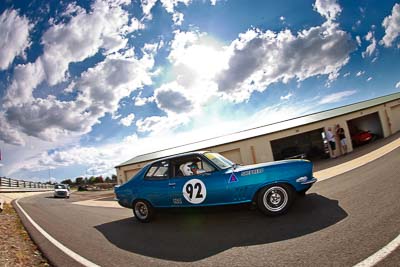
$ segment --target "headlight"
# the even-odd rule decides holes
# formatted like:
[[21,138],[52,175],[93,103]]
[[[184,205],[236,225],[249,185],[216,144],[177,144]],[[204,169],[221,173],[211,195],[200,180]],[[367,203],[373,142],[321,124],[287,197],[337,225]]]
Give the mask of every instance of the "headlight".
[[296,182],[301,183],[306,182],[308,178],[307,176],[303,176],[298,178],[297,177]]

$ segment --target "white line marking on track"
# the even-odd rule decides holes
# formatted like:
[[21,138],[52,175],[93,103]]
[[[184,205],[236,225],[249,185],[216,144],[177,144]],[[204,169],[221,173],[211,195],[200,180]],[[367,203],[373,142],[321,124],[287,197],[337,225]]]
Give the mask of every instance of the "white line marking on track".
[[18,207],[33,226],[49,241],[55,246],[65,253],[67,255],[76,261],[85,266],[90,267],[100,267],[100,266],[88,260],[76,253],[66,247],[54,238],[49,234],[34,221],[25,211],[20,205],[18,202],[19,200],[20,199],[16,200],[16,204]]
[[354,267],[369,267],[373,266],[382,260],[400,246],[400,235],[397,236],[397,237],[384,247],[372,255],[361,262],[353,266]]

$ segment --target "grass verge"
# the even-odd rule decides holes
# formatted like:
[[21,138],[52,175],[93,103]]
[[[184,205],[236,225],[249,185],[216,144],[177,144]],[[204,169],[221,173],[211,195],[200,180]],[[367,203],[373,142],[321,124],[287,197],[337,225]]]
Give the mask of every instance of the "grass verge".
[[0,215],[0,266],[8,267],[21,266],[49,266],[49,262],[45,259],[31,239],[21,222],[21,221],[13,207],[9,204],[5,204],[3,212]]

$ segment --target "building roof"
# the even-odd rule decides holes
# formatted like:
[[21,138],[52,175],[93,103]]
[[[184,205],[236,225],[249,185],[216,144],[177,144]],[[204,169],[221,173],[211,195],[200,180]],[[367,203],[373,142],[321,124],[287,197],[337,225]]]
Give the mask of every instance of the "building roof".
[[174,155],[198,150],[202,150],[216,146],[235,142],[280,131],[325,120],[379,105],[395,100],[400,99],[400,93],[396,93],[373,99],[352,104],[337,108],[311,114],[291,119],[254,128],[233,133],[192,143],[165,149],[137,156],[123,163],[115,167],[119,167],[153,160]]

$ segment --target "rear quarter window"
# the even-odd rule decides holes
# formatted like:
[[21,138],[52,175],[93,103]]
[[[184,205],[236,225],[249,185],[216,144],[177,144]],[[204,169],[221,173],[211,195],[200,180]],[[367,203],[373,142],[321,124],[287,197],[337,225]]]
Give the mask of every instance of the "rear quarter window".
[[167,161],[163,161],[161,162],[157,162],[152,165],[149,169],[145,176],[145,179],[150,180],[159,180],[168,179],[169,177],[169,162]]

